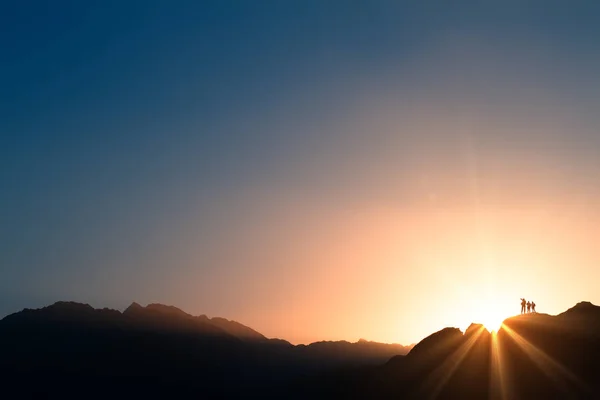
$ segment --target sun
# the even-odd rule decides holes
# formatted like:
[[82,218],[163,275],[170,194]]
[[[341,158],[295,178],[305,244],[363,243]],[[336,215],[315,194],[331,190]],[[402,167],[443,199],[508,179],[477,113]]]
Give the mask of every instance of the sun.
[[481,322],[489,332],[494,332],[492,331],[498,332],[506,316],[500,313],[490,311],[482,316]]
[[509,315],[509,310],[504,307],[502,302],[490,298],[479,303],[472,316],[475,322],[483,324],[489,332],[498,332],[503,322]]
[[503,323],[506,319],[514,316],[520,305],[520,303],[516,302],[517,306],[514,306],[515,302],[508,297],[497,296],[492,293],[488,294],[483,294],[473,296],[479,300],[473,301],[473,297],[468,298],[457,311],[455,315],[460,321],[460,326],[466,329],[473,323],[483,325],[488,332],[494,332],[498,333]]

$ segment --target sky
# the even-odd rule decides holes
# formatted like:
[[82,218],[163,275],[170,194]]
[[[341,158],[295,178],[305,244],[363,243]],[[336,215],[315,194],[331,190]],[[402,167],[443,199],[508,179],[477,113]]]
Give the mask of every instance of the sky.
[[593,1],[248,1],[28,1],[0,3],[0,316],[65,299],[124,310],[131,302],[172,304],[190,313],[235,319],[267,335],[297,342],[364,339],[409,344],[447,326],[465,328],[472,322],[494,323],[519,312],[521,296],[536,301],[538,311],[556,315],[584,299],[600,305],[600,230],[600,44],[600,3]]

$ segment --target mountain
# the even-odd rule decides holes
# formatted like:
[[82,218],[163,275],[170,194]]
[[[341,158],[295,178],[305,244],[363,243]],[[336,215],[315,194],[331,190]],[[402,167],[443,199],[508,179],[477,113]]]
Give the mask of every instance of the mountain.
[[595,399],[600,396],[600,307],[583,301],[565,312],[555,316],[544,314],[526,314],[506,319],[497,334],[490,334],[482,325],[472,324],[464,334],[456,328],[446,328],[429,336],[416,345],[406,356],[395,356],[384,365],[358,374],[352,373],[324,376],[318,381],[311,381],[309,386],[298,386],[304,395],[343,398],[399,398],[416,399],[431,398],[454,399],[548,399],[554,398]]
[[9,315],[2,321],[3,325],[34,323],[55,324],[59,323],[64,324],[94,325],[101,328],[118,327],[125,329],[186,333],[195,334],[203,336],[231,337],[246,341],[266,341],[266,337],[258,332],[238,322],[219,317],[209,318],[205,315],[193,316],[173,306],[158,304],[150,304],[144,307],[134,302],[121,313],[117,310],[105,309],[96,310],[89,305],[72,302],[58,302],[50,306],[34,310],[26,309],[21,312]]
[[188,314],[176,307],[159,304],[149,304],[145,308],[134,302],[122,313],[122,318],[129,327],[154,331],[183,332],[206,336],[237,337],[236,335],[214,324],[205,316],[196,317]]
[[475,399],[600,398],[600,308],[588,302],[582,302],[558,315],[526,314],[506,319],[497,333],[489,333],[482,325],[472,324],[464,333],[456,328],[445,328],[428,336],[413,347],[364,341],[355,342],[322,342],[295,346],[281,339],[268,339],[258,332],[235,321],[191,315],[175,307],[156,304],[144,306],[134,303],[123,312],[70,302],[60,302],[38,310],[24,310],[0,320],[0,394],[7,398],[178,398],[189,397],[212,398],[342,398]]
[[397,344],[388,344],[369,341],[361,339],[354,343],[343,341],[323,341],[310,344],[306,346],[302,345],[297,346],[297,351],[304,353],[306,357],[320,358],[325,357],[330,361],[340,361],[349,364],[355,363],[360,365],[367,363],[366,361],[371,360],[374,365],[380,360],[388,360],[391,356],[406,354],[411,350],[412,346],[405,346]]
[[258,332],[250,328],[235,321],[219,317],[214,317],[209,320],[211,324],[234,336],[243,340],[252,341],[264,341],[268,339],[265,336]]
[[288,393],[293,382],[315,376],[340,367],[362,368],[382,364],[395,355],[408,353],[410,347],[370,342],[326,342],[295,346],[281,339],[269,339],[260,333],[238,322],[219,317],[193,316],[176,307],[159,304],[140,305],[134,302],[122,312],[108,309],[95,309],[89,305],[70,302],[58,302],[47,307],[33,310],[28,309],[9,315],[0,321],[0,375],[6,383],[0,390],[0,394],[15,391],[13,397],[80,398],[82,393],[91,398],[185,397],[202,393],[205,397],[234,398],[250,393],[260,393],[261,397],[279,397]]

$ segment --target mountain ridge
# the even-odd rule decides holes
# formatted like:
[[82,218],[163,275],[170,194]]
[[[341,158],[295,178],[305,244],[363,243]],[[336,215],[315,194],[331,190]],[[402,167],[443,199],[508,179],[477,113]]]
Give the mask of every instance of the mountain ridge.
[[[0,319],[0,323],[24,317],[41,317],[46,320],[47,317],[60,316],[73,319],[94,316],[117,316],[133,318],[145,318],[146,328],[159,328],[160,326],[151,324],[151,319],[158,323],[158,317],[174,318],[192,325],[208,324],[203,327],[212,326],[209,330],[226,335],[230,335],[242,340],[259,341],[285,342],[295,347],[301,347],[320,346],[324,344],[337,345],[349,344],[362,346],[369,345],[379,345],[394,346],[409,351],[415,344],[403,345],[396,343],[387,343],[367,340],[362,338],[355,342],[343,340],[336,340],[318,341],[307,344],[294,345],[282,338],[269,338],[252,328],[237,321],[217,316],[211,318],[204,314],[198,315],[192,315],[175,306],[158,303],[153,303],[143,306],[134,301],[122,311],[108,308],[95,308],[88,304],[71,301],[57,301],[50,305],[38,308],[26,308],[22,310],[8,315]],[[180,324],[179,328],[183,330],[189,330],[190,326],[185,327]],[[162,327],[176,328],[173,324]]]
[[[219,317],[194,316],[172,306],[153,304],[144,307],[134,302],[123,312],[71,302],[59,302],[36,310],[27,309],[0,319],[0,374],[6,383],[3,394],[13,387],[22,398],[24,390],[33,397],[64,397],[65,387],[73,398],[79,398],[92,387],[97,398],[128,398],[137,397],[156,398],[197,396],[198,392],[210,398],[238,398],[251,395],[263,398],[449,398],[499,399],[560,398],[600,398],[600,366],[596,361],[600,356],[600,307],[582,301],[559,315],[530,313],[506,318],[496,334],[489,333],[481,324],[472,323],[464,332],[457,328],[444,328],[428,336],[410,348],[361,340],[353,343],[346,341],[325,341],[304,345],[293,345],[281,339],[249,340],[211,324],[212,320],[226,325],[233,322]],[[498,382],[498,367],[502,372],[502,379]]]

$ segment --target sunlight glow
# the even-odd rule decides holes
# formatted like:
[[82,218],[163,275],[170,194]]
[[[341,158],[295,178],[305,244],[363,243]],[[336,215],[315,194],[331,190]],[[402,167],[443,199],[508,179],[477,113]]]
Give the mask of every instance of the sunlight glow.
[[494,332],[498,332],[506,316],[494,310],[492,310],[486,314],[481,318],[481,322],[490,333]]
[[573,384],[580,388],[587,389],[584,383],[574,374],[543,351],[532,344],[512,329],[506,325],[503,325],[503,330],[505,330],[509,336],[525,353],[545,374],[566,391],[569,384]]
[[495,294],[488,293],[494,289],[489,289],[487,294],[487,295],[480,299],[475,307],[471,312],[474,313],[467,318],[472,322],[483,324],[490,333],[494,332],[498,332],[504,320],[510,316],[508,313],[503,299],[499,299]]
[[426,398],[436,398],[443,389],[458,368],[484,331],[484,327],[480,327],[477,331],[452,354],[437,368],[435,369],[425,381],[424,389],[429,392],[429,396]]
[[[491,349],[490,388],[490,393],[494,394],[494,398],[498,398],[502,400],[510,399],[512,391],[509,381],[507,378],[506,364],[504,360],[504,350],[496,332],[492,333]],[[501,329],[505,326],[502,324]]]

